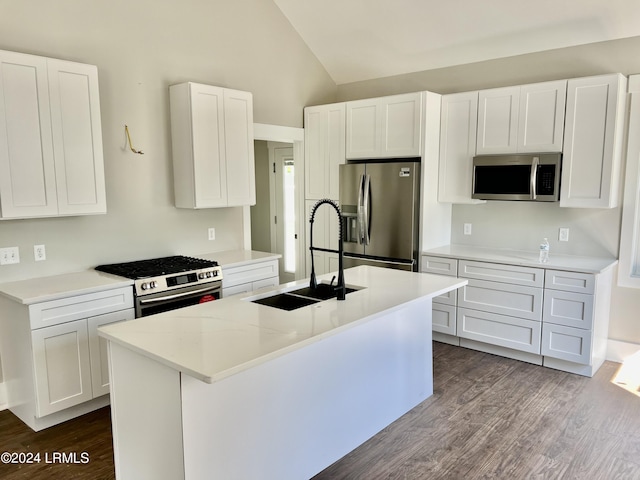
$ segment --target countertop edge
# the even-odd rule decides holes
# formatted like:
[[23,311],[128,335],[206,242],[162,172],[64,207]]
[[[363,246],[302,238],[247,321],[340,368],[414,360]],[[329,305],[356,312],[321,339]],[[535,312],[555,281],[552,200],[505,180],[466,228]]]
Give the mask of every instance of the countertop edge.
[[[526,251],[506,249],[491,249],[484,247],[450,245],[427,250],[421,251],[420,256],[432,256],[444,258],[454,258],[460,260],[465,260],[495,263],[553,270],[557,270],[591,274],[598,274],[606,272],[617,265],[619,260],[615,258],[579,256],[552,254],[550,263],[541,263],[533,259],[528,259],[527,256],[534,257],[533,253]],[[580,266],[579,261],[588,261],[601,263],[601,267]],[[504,258],[500,258],[500,254],[504,254]]]

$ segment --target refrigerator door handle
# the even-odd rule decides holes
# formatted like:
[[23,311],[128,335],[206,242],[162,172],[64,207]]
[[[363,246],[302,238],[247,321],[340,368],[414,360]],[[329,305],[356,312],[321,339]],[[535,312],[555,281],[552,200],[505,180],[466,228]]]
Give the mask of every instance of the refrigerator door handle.
[[362,244],[364,240],[364,229],[363,206],[363,197],[364,179],[365,175],[364,174],[360,176],[360,180],[358,190],[357,213],[358,235],[357,234],[358,244]]
[[370,175],[365,175],[364,190],[363,211],[364,223],[364,245],[369,245],[370,241],[370,217],[369,213],[370,185]]

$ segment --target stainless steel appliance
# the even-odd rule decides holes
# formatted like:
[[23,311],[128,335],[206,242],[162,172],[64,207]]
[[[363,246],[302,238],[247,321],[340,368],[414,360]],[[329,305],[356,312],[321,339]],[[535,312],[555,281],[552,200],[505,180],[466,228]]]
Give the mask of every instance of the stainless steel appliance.
[[560,189],[561,153],[551,153],[549,154],[531,154],[476,156],[473,160],[473,175],[472,198],[487,200],[508,200],[553,202],[559,200]]
[[136,318],[154,314],[221,298],[222,276],[221,267],[214,261],[182,256],[166,257],[114,264],[102,265],[94,269],[134,280],[135,314]]
[[367,264],[413,271],[418,271],[419,213],[420,189],[420,161],[385,161],[383,162],[364,162],[341,165],[339,170],[340,186],[340,205],[342,212],[342,228],[344,244],[344,267]]

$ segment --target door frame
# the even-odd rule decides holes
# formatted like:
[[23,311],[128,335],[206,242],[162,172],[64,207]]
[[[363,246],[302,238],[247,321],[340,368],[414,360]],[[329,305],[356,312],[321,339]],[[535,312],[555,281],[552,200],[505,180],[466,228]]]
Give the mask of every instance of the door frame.
[[[295,169],[295,182],[297,189],[295,209],[296,221],[296,233],[298,241],[296,245],[296,279],[305,279],[305,269],[300,267],[305,266],[304,235],[305,215],[304,200],[304,129],[300,128],[258,123],[254,123],[254,140],[260,140],[292,144]],[[243,206],[243,245],[246,250],[251,250],[251,218],[249,206]]]

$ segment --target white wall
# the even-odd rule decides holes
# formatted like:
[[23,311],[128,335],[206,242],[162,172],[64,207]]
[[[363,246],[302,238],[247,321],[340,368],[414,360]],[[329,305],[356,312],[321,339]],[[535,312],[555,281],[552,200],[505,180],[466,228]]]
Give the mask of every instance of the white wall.
[[[617,72],[627,75],[640,72],[640,37],[600,43],[422,72],[337,86],[340,101],[424,90],[432,91],[443,94],[558,79]],[[451,243],[456,243],[536,250],[543,237],[548,237],[551,244],[551,254],[556,253],[618,257],[620,235],[621,209],[602,210],[598,209],[565,209],[556,204],[534,204],[523,202],[489,202],[483,205],[453,205]],[[613,291],[609,335],[610,339],[640,344],[640,323],[637,318],[640,307],[640,291],[614,285]],[[564,244],[557,241],[559,227],[570,227],[570,241]],[[473,223],[473,235],[463,236],[463,223]]]
[[[193,81],[250,91],[254,94],[254,118],[256,122],[301,127],[304,105],[329,102],[335,98],[336,86],[272,1],[258,0],[186,0],[179,2],[164,0],[116,0],[92,2],[82,0],[30,1],[11,0],[2,3],[0,19],[0,49],[65,59],[98,65],[99,72],[108,213],[102,216],[10,221],[0,221],[0,246],[19,246],[21,264],[0,267],[0,282],[89,268],[101,263],[131,260],[175,253],[194,254],[242,247],[242,208],[191,211],[174,208],[168,104],[168,85],[185,81]],[[47,261],[34,263],[33,244],[46,244]],[[145,152],[136,156],[126,148],[124,124],[129,126],[134,147]],[[216,241],[207,241],[207,227],[216,227]]]

